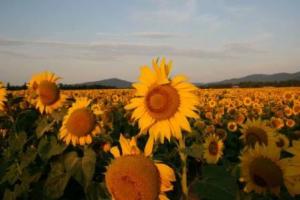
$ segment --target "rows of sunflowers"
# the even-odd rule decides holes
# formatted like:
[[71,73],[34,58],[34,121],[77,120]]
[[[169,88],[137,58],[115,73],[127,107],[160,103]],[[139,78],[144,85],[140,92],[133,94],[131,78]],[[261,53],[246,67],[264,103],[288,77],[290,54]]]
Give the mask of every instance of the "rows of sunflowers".
[[145,200],[188,199],[192,200],[271,199],[300,199],[300,88],[200,89],[191,84],[183,74],[170,77],[172,62],[152,60],[152,68],[143,65],[137,82],[132,85],[134,89],[80,90],[60,90],[58,86],[59,76],[50,72],[44,72],[34,75],[27,83],[28,89],[20,91],[8,91],[0,84],[0,198],[5,199],[92,199]]

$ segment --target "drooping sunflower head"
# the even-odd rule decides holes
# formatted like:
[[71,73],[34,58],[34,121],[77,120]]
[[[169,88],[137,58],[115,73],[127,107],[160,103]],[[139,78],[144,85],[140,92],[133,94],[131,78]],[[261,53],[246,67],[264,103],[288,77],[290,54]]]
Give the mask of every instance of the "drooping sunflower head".
[[7,99],[6,98],[7,91],[6,90],[2,83],[0,81],[0,111],[3,111],[5,106],[4,103]]
[[257,142],[260,145],[272,145],[275,143],[274,140],[274,135],[276,134],[276,130],[271,128],[267,126],[265,122],[260,120],[253,120],[255,121],[248,120],[243,126],[242,124],[242,128],[241,132],[242,132],[241,138],[246,146],[248,147],[252,147],[253,148]]
[[219,137],[214,134],[211,134],[207,136],[204,143],[204,158],[208,164],[216,164],[223,154],[224,143],[223,142]]
[[35,105],[39,110],[42,113],[50,113],[54,110],[62,106],[65,99],[65,96],[61,94],[60,90],[57,84],[56,83],[60,78],[55,75],[54,73],[48,72],[42,72],[42,73],[34,75],[27,85],[28,85],[29,101]]
[[163,200],[168,199],[165,193],[173,189],[172,182],[175,181],[175,175],[173,170],[167,165],[160,163],[156,163],[148,157],[152,153],[153,139],[149,138],[145,148],[145,154],[142,153],[137,146],[135,136],[130,140],[120,135],[120,144],[122,151],[122,156],[117,146],[110,149],[115,158],[107,168],[107,171],[105,175],[105,180],[108,190],[114,199],[123,200],[133,199],[146,200]]
[[169,78],[169,74],[171,70],[172,62],[166,63],[164,57],[160,63],[154,60],[153,61],[153,70],[146,66],[142,67],[141,70],[140,82],[133,84],[133,86],[136,90],[136,95],[125,108],[128,110],[133,110],[132,117],[135,121],[138,121],[141,132],[149,132],[156,139],[160,139],[162,143],[166,137],[169,141],[171,136],[178,138],[182,137],[181,132],[182,130],[191,131],[190,125],[186,117],[197,118],[199,117],[195,111],[198,103],[198,98],[195,94],[197,88],[193,85],[187,82],[186,76],[176,76],[172,79]]
[[255,191],[255,192],[260,194],[265,193],[269,190],[271,192],[278,195],[280,191],[280,187],[284,184],[284,167],[280,161],[280,153],[279,149],[274,146],[263,146],[256,144],[254,148],[243,152],[240,158],[241,160],[241,176],[240,180],[246,183],[244,190],[247,192]]
[[100,133],[100,127],[101,127],[97,118],[96,112],[90,106],[90,100],[86,98],[78,98],[76,101],[68,111],[67,115],[64,118],[62,126],[59,134],[59,138],[66,142],[66,144],[72,143],[73,146],[80,145],[90,144],[92,141],[92,137]]

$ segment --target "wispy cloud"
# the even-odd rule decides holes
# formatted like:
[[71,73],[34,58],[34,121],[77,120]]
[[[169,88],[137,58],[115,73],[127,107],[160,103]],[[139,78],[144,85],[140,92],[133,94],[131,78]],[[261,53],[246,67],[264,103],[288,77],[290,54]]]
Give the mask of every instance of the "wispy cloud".
[[225,51],[230,52],[228,53],[241,54],[259,54],[266,53],[266,51],[264,50],[262,50],[256,47],[255,44],[248,42],[232,42],[224,45]]
[[171,33],[165,32],[135,32],[130,34],[133,36],[142,37],[142,38],[157,39],[165,39],[172,38],[181,37],[184,35],[182,34]]
[[187,36],[187,34],[181,33],[165,32],[157,31],[144,31],[142,32],[138,32],[122,33],[114,33],[100,32],[95,34],[101,38],[120,39],[120,40],[123,39],[123,40],[129,37],[136,37],[150,39],[167,39],[171,38],[182,37]]
[[[190,48],[180,48],[171,45],[157,44],[133,43],[111,42],[101,42],[79,43],[74,43],[58,41],[21,40],[11,39],[0,39],[0,48],[2,48],[1,54],[9,54],[12,56],[26,56],[28,57],[36,55],[36,52],[28,52],[28,47],[38,47],[38,54],[43,58],[47,57],[54,58],[52,57],[63,59],[65,58],[82,59],[103,60],[117,58],[121,56],[156,56],[160,55],[177,56],[204,59],[216,59],[216,60],[229,58],[233,58],[241,56],[244,54],[251,55],[251,54],[266,53],[258,49],[252,43],[229,43],[225,45],[218,50],[211,51],[213,50]],[[15,47],[18,46],[18,51],[10,49],[4,49],[8,47]]]

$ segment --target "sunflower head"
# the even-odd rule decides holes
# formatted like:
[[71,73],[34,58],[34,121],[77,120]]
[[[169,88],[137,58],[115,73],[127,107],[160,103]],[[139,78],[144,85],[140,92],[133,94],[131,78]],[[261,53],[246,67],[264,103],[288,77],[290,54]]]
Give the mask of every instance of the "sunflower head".
[[237,123],[233,121],[229,122],[228,121],[227,128],[230,132],[234,132],[237,131],[237,127],[238,129],[237,124]]
[[280,153],[279,149],[274,146],[263,146],[256,144],[254,148],[243,152],[240,158],[241,160],[241,180],[246,183],[244,190],[247,192],[255,191],[257,193],[266,193],[267,190],[273,193],[278,195],[280,191],[280,187],[284,184],[284,169],[280,161]]
[[141,70],[140,82],[133,84],[133,86],[136,90],[135,96],[125,108],[128,110],[133,110],[132,117],[134,121],[138,121],[141,132],[149,132],[155,139],[159,139],[162,143],[166,137],[169,141],[172,135],[177,138],[181,138],[181,130],[192,131],[189,122],[187,121],[187,117],[194,118],[200,117],[195,113],[198,102],[198,98],[195,94],[197,88],[186,81],[186,77],[182,76],[176,76],[172,79],[168,78],[172,67],[172,62],[166,63],[164,57],[159,64],[157,60],[152,61],[153,70],[146,66],[142,67]]
[[76,101],[68,111],[67,115],[64,117],[63,124],[60,130],[59,137],[65,141],[68,145],[71,141],[74,146],[78,144],[82,145],[86,144],[90,144],[92,141],[92,136],[96,135],[96,134],[100,133],[100,125],[97,119],[97,117],[94,111],[90,106],[90,101],[86,98],[77,98]]
[[113,161],[108,168],[105,178],[108,189],[115,199],[125,200],[130,199],[153,200],[157,200],[160,192],[160,180],[159,173],[156,167],[153,162],[148,158],[142,155],[128,155],[117,158]]
[[163,200],[167,199],[165,192],[174,189],[171,182],[175,181],[175,175],[173,170],[165,164],[155,162],[148,157],[152,154],[153,138],[150,137],[145,147],[144,154],[137,146],[137,141],[135,137],[127,140],[121,133],[120,138],[120,143],[122,154],[120,152],[117,146],[111,148],[111,152],[115,158],[107,168],[107,171],[105,175],[105,180],[108,190],[114,199],[125,200],[129,199],[152,200]]
[[40,111],[42,113],[47,112],[45,113],[50,113],[54,110],[62,106],[65,99],[65,96],[61,94],[60,90],[57,85],[56,83],[60,78],[55,75],[54,73],[48,72],[44,72],[39,74],[34,75],[27,85],[28,85],[28,100],[37,107]]
[[265,145],[274,144],[274,136],[276,132],[277,131],[267,126],[265,122],[258,120],[253,120],[255,121],[248,120],[242,127],[242,131],[241,129],[242,134],[241,138],[246,146],[248,147],[252,147],[252,149],[255,145],[257,143],[261,145]]
[[223,150],[224,146],[223,142],[219,137],[214,134],[210,134],[212,135],[207,136],[204,143],[204,158],[209,164],[213,164],[217,163],[220,158],[221,158],[223,154]]

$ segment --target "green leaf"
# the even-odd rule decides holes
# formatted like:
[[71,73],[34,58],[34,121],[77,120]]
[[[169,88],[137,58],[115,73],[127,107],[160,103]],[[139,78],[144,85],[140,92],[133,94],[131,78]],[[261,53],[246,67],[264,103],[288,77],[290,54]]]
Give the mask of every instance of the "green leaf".
[[84,151],[84,155],[82,159],[82,169],[84,177],[85,183],[85,187],[87,188],[93,177],[95,171],[96,159],[96,154],[93,149],[86,147]]
[[75,171],[81,170],[81,158],[79,157],[78,156],[77,152],[73,151],[68,153],[64,156],[64,164],[66,171],[71,175],[73,175],[77,172]]
[[37,155],[37,150],[34,148],[29,147],[26,152],[21,155],[20,162],[20,168],[23,169],[27,167],[28,165],[34,161]]
[[44,188],[46,196],[50,197],[51,198],[60,198],[63,194],[66,187],[69,181],[70,177],[71,176],[67,173],[65,171],[64,165],[60,162],[53,162],[51,166],[51,170],[49,175],[45,183]]
[[12,151],[13,152],[19,152],[23,150],[23,147],[27,140],[27,136],[25,132],[19,132],[21,133],[12,134],[9,138],[9,147]]
[[62,121],[64,117],[67,113],[67,108],[63,108],[56,110],[53,112],[52,112],[51,116],[52,116],[54,120],[58,121]]
[[39,155],[43,160],[47,160],[51,158],[53,156],[61,154],[67,147],[67,146],[58,142],[55,136],[50,136],[49,138],[47,137],[43,137],[40,141],[38,147],[38,151]]
[[238,194],[238,186],[234,177],[230,176],[230,174],[221,166],[204,166],[203,169],[203,175],[201,179],[196,185],[197,192],[199,196],[199,198],[203,199],[214,200],[229,200],[236,199],[236,195]]
[[33,125],[35,120],[37,119],[38,115],[36,111],[34,110],[24,110],[26,111],[22,111],[18,116],[15,123],[17,131],[26,131]]
[[3,183],[7,181],[12,185],[13,184],[17,181],[21,172],[20,167],[18,164],[19,163],[14,163],[8,167],[5,174],[1,180],[0,184],[1,183]]
[[104,183],[92,182],[87,189],[86,194],[86,199],[89,200],[98,200],[109,199],[108,192],[107,193],[105,185]]
[[187,155],[197,159],[201,159],[203,154],[203,149],[204,151],[203,145],[194,143],[192,146],[187,149]]
[[3,200],[15,200],[16,198],[15,193],[9,190],[10,189],[5,189],[5,194],[4,192]]
[[44,117],[40,118],[37,122],[36,132],[37,138],[39,138],[43,136],[46,132],[51,131],[53,127],[54,121],[51,122],[50,123],[46,117]]

